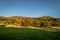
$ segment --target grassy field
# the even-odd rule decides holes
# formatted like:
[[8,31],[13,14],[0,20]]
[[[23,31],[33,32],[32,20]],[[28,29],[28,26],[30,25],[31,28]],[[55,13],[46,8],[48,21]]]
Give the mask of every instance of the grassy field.
[[0,40],[60,40],[60,31],[56,31],[52,32],[43,30],[37,29],[25,28],[7,28],[0,26]]

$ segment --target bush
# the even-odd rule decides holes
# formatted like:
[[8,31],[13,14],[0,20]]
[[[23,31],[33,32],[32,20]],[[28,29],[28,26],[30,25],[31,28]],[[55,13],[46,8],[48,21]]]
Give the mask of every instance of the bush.
[[5,27],[5,25],[0,25],[0,27]]

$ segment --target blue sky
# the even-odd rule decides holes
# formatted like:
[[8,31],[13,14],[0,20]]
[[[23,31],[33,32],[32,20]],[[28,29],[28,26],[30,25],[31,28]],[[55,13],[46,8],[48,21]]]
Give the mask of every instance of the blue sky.
[[0,0],[0,16],[22,16],[35,17],[46,16],[59,17],[60,17],[60,0]]

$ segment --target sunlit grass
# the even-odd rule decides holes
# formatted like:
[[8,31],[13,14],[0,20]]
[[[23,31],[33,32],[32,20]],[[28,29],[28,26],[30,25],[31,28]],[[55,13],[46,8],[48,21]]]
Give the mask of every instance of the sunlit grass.
[[0,40],[60,40],[60,31],[50,32],[43,30],[38,29],[26,28],[10,28],[0,27]]

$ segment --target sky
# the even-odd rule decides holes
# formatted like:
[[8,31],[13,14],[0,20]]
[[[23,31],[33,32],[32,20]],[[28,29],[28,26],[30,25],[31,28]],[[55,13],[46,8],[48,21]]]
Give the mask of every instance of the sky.
[[60,0],[0,0],[0,16],[21,16],[34,17],[46,16],[59,17],[60,17]]

